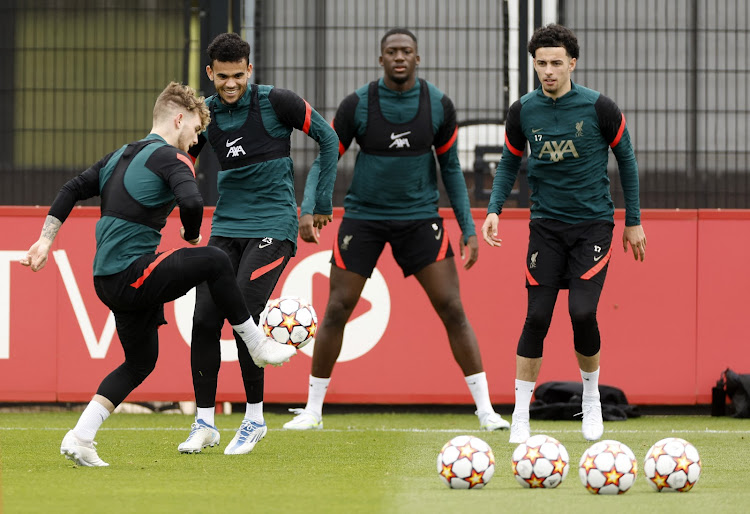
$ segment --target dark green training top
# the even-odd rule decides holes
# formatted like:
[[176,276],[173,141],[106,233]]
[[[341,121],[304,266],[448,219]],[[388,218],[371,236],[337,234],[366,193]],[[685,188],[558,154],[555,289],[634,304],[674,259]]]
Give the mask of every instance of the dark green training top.
[[104,276],[120,272],[141,256],[154,253],[161,240],[161,229],[165,226],[167,217],[175,206],[179,204],[181,221],[185,231],[185,239],[190,240],[199,237],[203,210],[202,199],[196,184],[192,160],[186,153],[170,145],[159,135],[152,133],[140,141],[126,145],[104,157],[81,174],[67,182],[61,189],[49,210],[49,214],[64,222],[77,201],[101,195],[101,217],[96,226],[96,252],[93,264],[93,275]]
[[624,194],[626,213],[626,226],[640,225],[639,181],[637,165],[624,116],[612,100],[598,92],[571,82],[571,91],[555,100],[545,95],[540,87],[524,96],[510,107],[505,125],[505,144],[501,160],[498,164],[487,212],[499,214],[515,182],[527,140],[530,148],[528,159],[528,181],[531,192],[531,218],[549,218],[572,224],[588,220],[613,220],[614,210],[607,168],[610,147],[617,161]]
[[298,226],[297,208],[294,191],[294,172],[292,159],[289,154],[291,133],[295,128],[302,131],[320,145],[320,165],[317,172],[308,176],[307,186],[312,192],[313,212],[317,214],[332,214],[332,195],[335,179],[338,154],[338,140],[334,131],[320,115],[303,99],[293,92],[267,85],[250,85],[236,104],[224,105],[216,94],[206,100],[213,116],[207,131],[200,135],[198,144],[190,149],[190,154],[196,158],[208,139],[222,166],[218,179],[219,198],[213,217],[211,235],[238,238],[272,238],[291,241],[296,245]]
[[[344,217],[371,220],[398,220],[437,218],[439,196],[435,156],[440,164],[441,176],[465,241],[470,235],[476,235],[465,181],[458,158],[456,141],[457,133],[456,113],[452,101],[432,83],[418,79],[411,90],[400,92],[389,89],[381,79],[361,87],[341,101],[332,124],[340,140],[339,153],[343,154],[355,138],[360,147],[355,164],[353,179],[344,201]],[[309,178],[301,211],[309,213],[313,198]],[[311,170],[311,175],[317,172],[320,164],[317,160]]]

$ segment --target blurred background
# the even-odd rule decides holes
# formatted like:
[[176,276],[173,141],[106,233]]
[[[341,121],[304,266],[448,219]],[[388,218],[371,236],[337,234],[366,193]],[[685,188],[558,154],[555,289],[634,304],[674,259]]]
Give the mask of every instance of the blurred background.
[[[216,34],[233,30],[251,43],[254,81],[296,91],[330,122],[340,101],[356,88],[383,75],[378,63],[380,38],[390,27],[409,27],[418,37],[421,60],[418,75],[440,87],[453,101],[458,111],[460,156],[473,207],[485,207],[496,163],[502,150],[504,117],[510,104],[537,85],[525,45],[534,27],[554,21],[570,26],[578,35],[582,53],[572,80],[613,98],[626,116],[640,166],[642,208],[750,208],[750,144],[748,140],[750,61],[750,8],[745,0],[630,0],[626,3],[583,0],[178,0],[3,0],[0,4],[0,116],[0,205],[50,205],[62,183],[122,144],[145,137],[151,126],[151,110],[156,96],[171,79],[188,83],[207,96],[215,93],[205,74],[206,48]],[[308,168],[317,154],[317,144],[296,130],[292,143],[299,201]],[[208,205],[216,203],[216,160],[205,149],[198,163],[200,187]],[[341,206],[351,177],[356,149],[355,143],[340,162],[333,203]],[[522,174],[508,206],[527,207],[527,192]],[[616,206],[623,207],[615,160],[611,158],[610,169]]]

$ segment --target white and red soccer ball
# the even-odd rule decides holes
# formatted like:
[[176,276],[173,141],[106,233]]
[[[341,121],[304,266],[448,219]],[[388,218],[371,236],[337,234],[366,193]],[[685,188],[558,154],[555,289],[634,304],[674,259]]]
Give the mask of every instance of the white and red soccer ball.
[[437,458],[437,471],[442,481],[449,487],[455,489],[478,489],[484,487],[491,479],[495,470],[495,458],[489,445],[483,440],[473,436],[461,435],[454,438],[444,445]]
[[604,440],[595,443],[584,452],[579,462],[579,478],[588,491],[594,494],[623,494],[631,488],[637,475],[637,462],[635,456],[630,448],[624,444],[613,440]]
[[688,492],[697,482],[701,473],[702,465],[698,451],[693,445],[681,438],[669,437],[656,442],[647,452],[644,463],[644,473],[648,482],[656,491],[663,492],[669,491]]
[[517,481],[525,488],[553,488],[558,486],[568,474],[569,468],[569,456],[567,450],[558,440],[543,434],[539,434],[531,437],[525,442],[518,445],[512,456],[512,470]]
[[288,344],[300,349],[314,339],[317,328],[317,315],[311,304],[305,300],[297,297],[285,296],[269,301],[260,316],[259,323],[265,334],[282,344]]

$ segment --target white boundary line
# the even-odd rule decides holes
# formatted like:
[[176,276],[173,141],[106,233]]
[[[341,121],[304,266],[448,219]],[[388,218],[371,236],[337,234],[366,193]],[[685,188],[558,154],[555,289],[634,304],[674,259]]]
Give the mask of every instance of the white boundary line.
[[[490,432],[482,431],[475,429],[429,429],[407,428],[382,428],[358,428],[336,429],[326,429],[320,432],[342,433],[353,432],[383,432],[406,433],[482,433],[489,434]],[[606,430],[605,434],[650,434],[654,433],[663,434],[750,434],[750,430],[675,430],[616,430]],[[189,427],[101,427],[99,431],[187,431]],[[0,426],[0,431],[32,431],[36,430],[43,431],[67,431],[70,427],[6,427]],[[534,433],[559,434],[580,433],[580,429],[571,429],[569,430],[554,430],[534,431]],[[294,431],[278,428],[269,428],[269,431],[288,432]],[[219,432],[236,432],[235,428],[221,428]],[[317,430],[309,430],[310,433],[317,433]],[[495,431],[499,433],[504,433],[504,431]]]

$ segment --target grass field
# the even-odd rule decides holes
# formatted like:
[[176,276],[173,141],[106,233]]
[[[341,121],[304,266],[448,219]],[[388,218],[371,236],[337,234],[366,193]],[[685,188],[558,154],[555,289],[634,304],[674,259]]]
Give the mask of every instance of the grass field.
[[[443,413],[436,414],[380,412],[370,413],[326,414],[324,431],[292,432],[280,428],[291,416],[279,413],[266,415],[269,432],[250,455],[224,456],[223,449],[242,419],[239,414],[217,416],[223,445],[196,455],[180,455],[175,448],[187,435],[192,416],[162,414],[116,414],[108,419],[97,437],[100,456],[111,465],[107,468],[78,468],[59,454],[60,439],[76,423],[79,413],[0,413],[0,513],[142,512],[223,512],[388,513],[543,512],[627,512],[690,513],[747,511],[750,500],[748,463],[750,459],[750,421],[702,416],[646,416],[622,422],[605,422],[605,438],[621,440],[635,452],[640,468],[647,449],[662,437],[679,436],[693,443],[700,453],[704,468],[699,482],[690,493],[655,493],[640,473],[634,487],[624,495],[611,497],[590,495],[582,486],[577,475],[578,458],[589,445],[581,438],[579,422],[549,421],[532,423],[533,433],[546,433],[560,440],[569,450],[572,468],[566,480],[555,490],[531,490],[520,488],[511,473],[510,458],[515,445],[508,444],[508,432],[478,432],[476,417],[471,414]],[[483,490],[450,490],[442,484],[436,472],[435,459],[443,444],[459,433],[477,435],[492,446],[496,459],[496,474]]]

